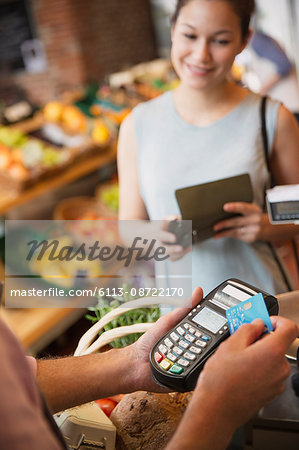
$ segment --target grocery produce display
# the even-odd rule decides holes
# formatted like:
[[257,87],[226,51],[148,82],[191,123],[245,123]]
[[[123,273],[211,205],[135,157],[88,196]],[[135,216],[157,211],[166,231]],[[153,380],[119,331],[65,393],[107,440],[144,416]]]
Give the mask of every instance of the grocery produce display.
[[[89,144],[98,147],[103,147],[108,145],[111,141],[117,137],[119,125],[131,109],[125,102],[114,101],[110,88],[107,86],[89,85],[81,93],[75,92],[72,100],[71,93],[66,100],[48,102],[43,109],[43,117],[46,124],[54,124],[69,136],[80,135],[90,139]],[[55,129],[52,127],[53,135]]]
[[95,401],[95,402],[107,416],[108,417],[110,417],[111,414],[114,409],[118,403],[114,399],[110,398],[103,398],[105,399],[100,399]]
[[[38,260],[37,255],[30,261],[29,266],[32,274],[36,275],[43,279],[47,283],[64,288],[70,288],[74,287],[77,276],[83,274],[87,282],[88,278],[99,277],[102,273],[100,260],[89,261],[88,259],[80,260],[76,258],[69,259],[68,261],[57,259],[54,260],[49,257],[52,249],[48,249],[44,254],[42,258]],[[68,235],[59,237],[59,245],[62,247],[76,248],[72,239]]]
[[60,149],[41,140],[30,136],[15,128],[2,126],[0,129],[0,184],[4,184],[4,179],[10,178],[20,183],[36,179],[42,174],[52,169],[63,166],[70,161],[72,155],[66,148]]
[[114,97],[119,95],[119,90],[122,90],[123,95],[133,103],[132,107],[135,106],[136,102],[144,101],[155,98],[163,93],[176,87],[179,81],[169,60],[163,58],[139,64],[125,71],[113,74],[110,75],[109,80],[110,85],[113,89],[111,95]]
[[141,391],[138,391],[133,393],[127,394],[121,399],[111,413],[110,418],[117,430],[116,450],[141,450],[139,449],[154,450],[165,448],[168,442],[173,436],[191,399],[192,393],[181,393],[159,394]]
[[[37,111],[31,119],[20,122],[13,126],[0,126],[0,185],[5,187],[5,191],[20,191],[45,176],[54,176],[57,170],[65,167],[79,158],[84,158],[92,152],[98,152],[108,148],[111,144],[116,142],[120,125],[128,113],[139,103],[155,97],[176,86],[177,78],[168,60],[159,59],[146,63],[138,64],[127,71],[110,75],[107,82],[92,84],[86,86],[75,91],[66,91],[59,99],[48,102],[44,107]],[[99,201],[111,211],[111,216],[115,217],[118,207],[118,187],[114,186],[100,194]]]
[[[46,104],[43,110],[43,117],[46,125],[48,124],[52,124],[52,128],[50,130],[54,139],[57,135],[61,136],[61,144],[66,144],[65,140],[69,137],[79,135],[86,137],[86,143],[90,138],[89,145],[94,144],[98,146],[104,146],[108,144],[114,136],[115,132],[105,122],[103,118],[92,118],[83,113],[78,107],[72,104],[65,104],[62,102],[54,101]],[[66,134],[63,141],[63,134]],[[56,131],[53,125],[54,123],[56,127]],[[45,130],[49,132],[49,128]]]

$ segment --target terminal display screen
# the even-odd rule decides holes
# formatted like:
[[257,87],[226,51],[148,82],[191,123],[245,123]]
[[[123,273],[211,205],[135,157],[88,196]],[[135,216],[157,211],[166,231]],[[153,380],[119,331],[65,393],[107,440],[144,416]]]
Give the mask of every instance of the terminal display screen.
[[215,334],[225,325],[227,321],[226,318],[207,307],[204,307],[199,313],[194,316],[192,320],[198,324],[199,325],[205,328]]
[[278,214],[299,214],[299,201],[292,201],[288,202],[280,202],[275,204],[275,208],[276,208]]

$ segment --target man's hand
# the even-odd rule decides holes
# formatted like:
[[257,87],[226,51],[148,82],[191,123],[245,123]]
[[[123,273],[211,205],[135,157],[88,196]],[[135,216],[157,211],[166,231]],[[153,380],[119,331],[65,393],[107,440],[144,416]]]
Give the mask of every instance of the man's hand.
[[296,324],[286,319],[276,317],[271,318],[275,331],[259,339],[264,329],[264,323],[259,318],[250,324],[242,325],[233,335],[220,345],[218,349],[205,365],[200,375],[190,403],[173,438],[167,446],[167,450],[180,450],[184,448],[191,450],[203,449],[224,450],[228,445],[236,428],[250,419],[255,412],[284,390],[283,383],[289,373],[289,366],[284,355],[291,342],[297,337],[299,331]]
[[218,222],[214,227],[214,232],[218,233],[213,237],[216,239],[227,237],[238,239],[247,243],[254,243],[258,238],[261,230],[262,220],[262,212],[259,206],[252,203],[240,202],[234,202],[232,203],[226,203],[223,207],[224,211],[231,213],[242,214],[239,216],[235,217]]
[[218,408],[222,408],[226,418],[236,427],[246,422],[258,410],[276,396],[282,393],[284,389],[284,382],[289,374],[289,364],[284,356],[289,346],[298,335],[299,331],[295,323],[280,317],[273,317],[271,320],[275,331],[259,339],[264,329],[264,324],[262,320],[258,319],[251,323],[242,326],[228,339],[220,345],[214,356],[209,359],[202,372],[197,383],[196,392],[212,394],[214,405],[218,404]]
[[203,297],[202,289],[199,287],[194,290],[192,297],[192,307],[186,307],[178,308],[166,315],[161,317],[150,330],[145,333],[138,341],[127,348],[131,352],[131,357],[134,362],[134,367],[131,367],[132,374],[132,378],[134,378],[135,390],[147,390],[157,392],[167,392],[167,389],[162,387],[153,381],[149,361],[149,355],[155,343],[167,332],[185,317],[191,309],[201,301]]

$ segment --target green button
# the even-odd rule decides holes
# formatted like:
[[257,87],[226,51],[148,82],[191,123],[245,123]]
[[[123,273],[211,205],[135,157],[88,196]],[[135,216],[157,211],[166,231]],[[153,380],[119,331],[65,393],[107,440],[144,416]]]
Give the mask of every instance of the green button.
[[183,368],[179,366],[174,364],[169,371],[170,372],[174,374],[181,374],[183,372]]

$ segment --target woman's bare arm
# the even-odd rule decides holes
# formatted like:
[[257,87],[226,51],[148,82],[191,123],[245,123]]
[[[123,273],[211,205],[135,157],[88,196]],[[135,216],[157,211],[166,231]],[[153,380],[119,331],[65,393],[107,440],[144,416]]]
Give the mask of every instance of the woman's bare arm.
[[[278,113],[278,120],[272,153],[269,160],[271,172],[274,183],[278,185],[299,184],[299,126],[293,114],[283,106],[281,106]],[[270,224],[269,217],[265,214],[262,219],[262,224],[259,238],[264,240],[273,241],[291,239],[299,235],[299,226],[291,224],[274,225]]]
[[137,158],[137,148],[133,117],[131,113],[122,124],[119,135],[118,148],[118,168],[120,196],[119,217],[120,220],[140,220],[149,218],[143,201],[140,194],[140,189],[138,177]]

